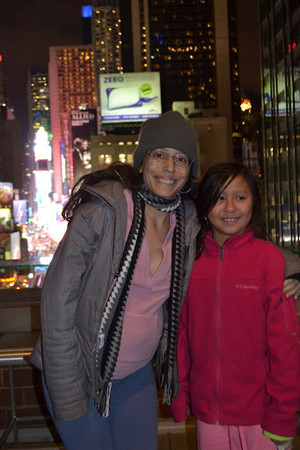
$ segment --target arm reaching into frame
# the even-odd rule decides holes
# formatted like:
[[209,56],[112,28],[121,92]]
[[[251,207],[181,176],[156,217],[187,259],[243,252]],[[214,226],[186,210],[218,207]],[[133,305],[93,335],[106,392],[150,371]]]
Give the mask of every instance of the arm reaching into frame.
[[286,250],[281,249],[282,252],[285,258],[286,266],[285,278],[284,285],[284,291],[283,291],[287,298],[293,296],[298,300],[300,295],[300,259],[294,254]]

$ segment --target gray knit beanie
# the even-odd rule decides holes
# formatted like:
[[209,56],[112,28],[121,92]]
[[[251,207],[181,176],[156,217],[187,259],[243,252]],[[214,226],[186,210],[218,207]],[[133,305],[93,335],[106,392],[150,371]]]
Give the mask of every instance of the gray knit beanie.
[[147,120],[142,124],[139,135],[139,141],[134,153],[134,167],[137,171],[141,164],[147,151],[156,149],[171,148],[175,149],[185,154],[193,162],[192,169],[193,178],[197,176],[198,166],[197,137],[197,132],[184,118],[179,112],[173,111],[168,111],[158,118],[150,119]]

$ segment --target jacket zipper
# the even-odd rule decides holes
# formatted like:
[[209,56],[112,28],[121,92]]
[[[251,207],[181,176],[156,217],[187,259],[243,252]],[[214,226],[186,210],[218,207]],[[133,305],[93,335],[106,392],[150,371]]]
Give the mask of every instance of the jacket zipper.
[[[97,329],[96,338],[92,348],[93,359],[94,379],[94,400],[97,401],[99,394],[99,375],[96,360],[96,350],[101,349],[104,345],[104,336],[100,335],[101,321],[100,317],[100,322]],[[103,312],[105,308],[107,300],[112,289],[114,285],[115,281],[119,274],[118,273],[119,268],[118,266],[117,271],[114,275],[110,288],[108,291],[106,299],[101,312],[101,317],[103,316]],[[115,233],[116,225],[116,212],[115,216],[113,228],[113,236],[115,237],[116,231]],[[115,239],[113,238],[113,255],[114,253],[114,247]],[[113,271],[111,266],[110,272],[112,273]]]
[[224,255],[224,249],[222,245],[220,248],[219,267],[217,281],[216,301],[217,315],[216,325],[217,339],[216,346],[217,344],[217,360],[216,383],[216,392],[217,414],[217,418],[216,422],[218,425],[220,418],[220,379],[221,373],[220,375],[221,369],[221,338],[220,334],[221,330],[220,331],[221,323],[221,276],[223,267]]

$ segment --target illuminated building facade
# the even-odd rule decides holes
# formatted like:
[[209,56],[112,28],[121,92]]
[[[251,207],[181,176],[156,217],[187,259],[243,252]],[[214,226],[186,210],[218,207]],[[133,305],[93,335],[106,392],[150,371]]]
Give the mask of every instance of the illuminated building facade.
[[181,101],[193,101],[196,108],[206,115],[208,110],[213,111],[217,115],[227,117],[227,144],[229,151],[227,156],[231,158],[234,150],[233,133],[238,133],[239,127],[239,86],[238,59],[235,16],[235,0],[187,0],[180,2],[176,0],[132,0],[132,32],[134,71],[160,71],[163,106],[163,111],[173,108],[171,103]]
[[120,161],[126,163],[133,164],[133,154],[136,147],[138,143],[138,135],[120,135],[93,135],[91,142],[91,150],[92,166],[97,170],[102,169],[106,167],[106,165],[110,164],[114,161]]
[[273,241],[297,253],[300,252],[299,238],[300,226],[299,214],[300,192],[300,44],[300,6],[297,0],[286,1],[282,0],[260,0],[261,30],[261,59],[263,142],[265,194],[267,233]]
[[54,189],[60,200],[63,193],[67,193],[70,186],[71,175],[70,166],[70,153],[71,149],[70,136],[70,111],[74,109],[97,108],[96,99],[93,51],[91,44],[86,46],[49,47],[49,73],[51,121],[53,137]]
[[192,0],[183,2],[164,0],[149,0],[140,2],[136,0],[133,12],[135,16],[134,22],[137,26],[137,19],[140,32],[134,34],[135,47],[140,49],[135,55],[135,64],[138,64],[141,71],[160,71],[162,86],[164,94],[164,109],[170,109],[173,101],[195,100],[203,108],[216,108],[217,104],[216,99],[217,84],[216,73],[216,40],[213,1],[198,1]]
[[110,1],[106,0],[94,0],[93,3],[92,26],[92,38],[94,54],[95,70],[96,74],[105,73],[117,73],[122,72],[122,55],[121,48],[122,44],[121,31],[121,22],[118,1],[114,0]]
[[47,131],[41,126],[35,135],[34,148],[35,172],[34,170],[35,178],[36,196],[35,200],[36,202],[39,222],[40,221],[42,225],[48,223],[47,217],[49,212],[50,198],[49,193],[53,192],[52,176],[53,172],[51,167],[52,155],[52,149],[49,140]]
[[30,68],[28,76],[27,92],[28,104],[29,132],[29,139],[25,146],[24,159],[24,180],[23,193],[28,203],[30,210],[35,211],[35,196],[36,192],[35,177],[32,175],[35,169],[34,164],[34,142],[36,134],[42,126],[49,134],[51,133],[50,112],[49,82],[47,73],[39,73]]
[[35,134],[42,126],[49,134],[51,130],[50,123],[50,106],[49,89],[48,74],[44,73],[33,73],[31,72],[29,76],[29,82],[28,97],[30,130]]

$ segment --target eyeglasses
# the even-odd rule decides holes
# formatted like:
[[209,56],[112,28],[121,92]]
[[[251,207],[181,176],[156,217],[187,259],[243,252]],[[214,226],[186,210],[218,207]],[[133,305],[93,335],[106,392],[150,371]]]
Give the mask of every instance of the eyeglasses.
[[181,154],[171,155],[168,153],[159,149],[148,151],[147,152],[151,158],[159,164],[162,165],[166,163],[169,159],[170,158],[172,158],[176,167],[185,168],[189,167],[192,163],[194,161],[190,161],[185,155]]

